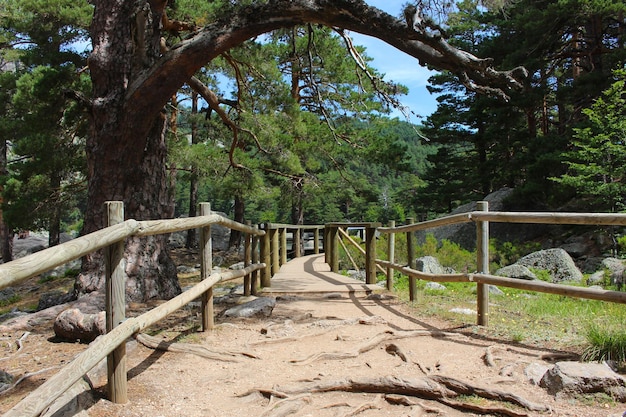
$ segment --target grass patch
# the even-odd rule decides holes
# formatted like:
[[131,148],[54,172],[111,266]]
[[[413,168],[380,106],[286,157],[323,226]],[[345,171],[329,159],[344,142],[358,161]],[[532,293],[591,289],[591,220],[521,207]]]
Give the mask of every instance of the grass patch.
[[608,326],[606,324],[600,325],[597,323],[593,323],[588,326],[585,336],[589,345],[583,351],[582,359],[586,361],[615,361],[623,368],[626,364],[626,333],[623,328]]
[[[490,295],[489,326],[483,330],[517,343],[538,344],[549,347],[572,349],[581,354],[589,343],[588,329],[592,326],[598,327],[600,323],[614,329],[623,329],[626,322],[626,305],[575,298],[500,287],[504,295]],[[416,299],[409,304],[419,315],[434,316],[444,318],[455,325],[475,325],[477,316],[451,312],[452,309],[470,309],[476,312],[476,285],[472,283],[441,283],[448,289],[444,290],[425,290],[426,282],[418,279]],[[402,300],[409,301],[408,277],[396,275],[394,289]],[[622,334],[619,342],[610,342],[612,346],[622,346],[622,352],[626,356],[626,334]]]

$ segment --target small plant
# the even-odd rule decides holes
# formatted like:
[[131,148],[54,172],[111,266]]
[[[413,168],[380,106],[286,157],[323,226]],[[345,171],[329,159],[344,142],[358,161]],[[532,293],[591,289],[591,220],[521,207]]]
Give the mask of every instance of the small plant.
[[603,327],[593,324],[589,326],[586,335],[586,339],[589,345],[584,350],[582,356],[582,360],[587,361],[603,361],[607,360],[616,362],[621,366],[626,365],[626,332],[622,329]]
[[550,282],[552,281],[552,277],[549,271],[541,269],[531,268],[529,268],[535,275],[539,280],[546,282]]

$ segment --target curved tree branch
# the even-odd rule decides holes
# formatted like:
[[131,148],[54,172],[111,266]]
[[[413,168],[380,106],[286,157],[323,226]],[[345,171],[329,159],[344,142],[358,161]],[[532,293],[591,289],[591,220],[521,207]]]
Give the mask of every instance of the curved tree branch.
[[[314,23],[346,29],[375,37],[416,58],[420,65],[427,65],[456,74],[469,88],[507,98],[508,91],[522,87],[522,82],[528,73],[522,67],[507,71],[499,71],[491,67],[493,60],[480,58],[452,46],[438,34],[434,35],[408,27],[406,23],[380,10],[370,6],[361,0],[270,0],[236,8],[233,12],[197,31],[167,52],[147,71],[136,79],[127,89],[126,102],[129,111],[147,113],[156,115],[175,91],[186,82],[204,65],[216,57],[247,40],[276,29],[309,23]],[[145,117],[146,123],[133,125],[133,137],[143,137],[150,127],[150,119]]]

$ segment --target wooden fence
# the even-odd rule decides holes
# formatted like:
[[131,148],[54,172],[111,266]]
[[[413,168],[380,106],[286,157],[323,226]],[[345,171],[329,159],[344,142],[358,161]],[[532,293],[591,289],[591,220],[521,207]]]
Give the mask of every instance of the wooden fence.
[[[542,224],[597,225],[609,225],[626,226],[626,214],[582,213],[496,212],[488,212],[488,202],[477,202],[477,211],[453,215],[429,221],[398,226],[392,223],[389,227],[381,227],[377,229],[380,233],[389,234],[388,247],[388,261],[376,259],[375,263],[387,269],[387,289],[393,288],[393,270],[398,271],[409,277],[409,295],[411,300],[415,299],[416,279],[441,282],[473,282],[477,284],[477,324],[487,326],[489,317],[489,296],[488,285],[494,285],[582,298],[593,299],[618,303],[626,303],[626,293],[622,292],[549,283],[541,281],[529,281],[489,275],[489,222],[496,222]],[[411,265],[402,265],[394,263],[395,253],[395,234],[405,234],[407,241],[407,259],[412,260],[414,256],[413,241],[413,232],[421,230],[428,230],[436,227],[469,222],[476,223],[477,273],[441,274],[430,274],[415,270]]]
[[[251,242],[266,235],[265,230],[238,223],[210,212],[210,206],[207,202],[200,205],[200,216],[192,218],[148,221],[124,220],[122,202],[108,202],[105,206],[109,226],[101,230],[5,264],[0,265],[0,289],[20,282],[100,249],[105,249],[106,299],[107,334],[97,339],[70,363],[23,399],[3,416],[10,417],[38,416],[55,400],[103,359],[107,357],[109,400],[122,403],[127,401],[127,380],[125,350],[126,339],[155,323],[197,298],[202,299],[201,316],[203,330],[213,327],[212,288],[217,283],[241,277],[248,283],[247,291],[254,291],[252,276],[256,271],[265,270],[266,265],[252,260]],[[125,318],[125,279],[123,257],[125,239],[132,236],[144,236],[177,232],[200,227],[201,282],[178,296],[140,316],[132,318]],[[246,238],[245,269],[211,275],[212,265],[210,229],[213,224],[244,232]]]
[[[626,214],[568,213],[489,212],[487,202],[478,202],[478,210],[423,222],[397,226],[392,221],[388,227],[383,227],[378,223],[336,223],[302,226],[268,223],[258,226],[244,225],[211,213],[209,203],[200,204],[200,216],[193,218],[148,221],[124,220],[123,205],[119,202],[110,202],[105,205],[108,227],[90,234],[11,262],[0,265],[0,289],[13,285],[100,249],[105,249],[106,283],[107,334],[96,340],[73,361],[5,413],[6,417],[37,416],[64,392],[103,359],[107,358],[109,400],[116,402],[127,402],[125,350],[126,339],[153,324],[197,298],[201,299],[202,330],[213,328],[212,287],[219,282],[244,277],[244,295],[255,294],[258,286],[269,287],[271,278],[288,259],[290,233],[292,257],[303,255],[303,233],[313,233],[313,253],[319,253],[323,246],[326,261],[335,273],[339,268],[338,255],[341,236],[351,239],[343,229],[356,227],[364,230],[366,282],[370,284],[376,283],[376,267],[386,273],[386,287],[392,290],[395,270],[408,276],[411,301],[416,295],[415,279],[443,282],[473,282],[477,284],[478,325],[488,325],[489,299],[488,284],[626,304],[626,293],[494,276],[489,274],[489,222],[591,225],[615,225],[626,226]],[[139,317],[125,319],[123,252],[125,238],[132,236],[144,236],[177,232],[194,228],[200,228],[201,282],[185,292]],[[461,274],[428,274],[394,262],[396,233],[406,235],[408,260],[414,257],[414,232],[442,226],[469,222],[476,223],[477,243],[477,272]],[[212,263],[211,225],[221,225],[244,233],[244,269],[211,275]],[[388,234],[388,261],[376,258],[376,237],[378,233]],[[323,239],[319,234],[323,228]]]

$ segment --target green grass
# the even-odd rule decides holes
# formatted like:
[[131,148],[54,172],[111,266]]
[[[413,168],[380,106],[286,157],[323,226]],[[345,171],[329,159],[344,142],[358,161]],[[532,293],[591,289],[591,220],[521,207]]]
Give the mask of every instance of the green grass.
[[626,333],[623,327],[619,328],[610,326],[605,323],[601,324],[593,323],[586,329],[586,336],[588,345],[583,352],[582,359],[588,361],[603,361],[607,360],[616,362],[623,368],[626,364]]
[[[514,342],[562,348],[574,348],[579,354],[589,345],[588,329],[592,326],[604,325],[617,330],[626,348],[626,305],[554,295],[500,287],[504,295],[490,295],[489,324],[486,330],[491,334]],[[418,280],[416,299],[408,304],[415,310],[415,314],[444,318],[450,321],[452,325],[475,325],[477,315],[465,315],[449,311],[454,308],[464,308],[476,310],[476,285],[471,283],[443,283],[447,290],[425,290],[426,282]],[[394,289],[400,297],[408,302],[408,277],[396,275]]]
[[[585,350],[603,352],[596,355],[607,355],[619,344],[622,354],[626,357],[626,305],[501,287],[504,295],[490,295],[489,327],[485,329],[476,327],[476,331],[485,332],[517,343],[538,344],[546,347],[571,348],[582,354]],[[476,310],[476,283],[443,283],[447,290],[425,290],[426,281],[417,280],[416,301],[409,303],[415,310],[416,315],[435,316],[449,320],[454,325],[473,326],[476,322],[476,315],[467,315],[450,312],[453,308]],[[415,257],[430,255],[436,257],[444,267],[451,267],[460,272],[475,272],[476,254],[447,241],[439,243],[429,235],[423,244],[416,246]],[[513,263],[520,257],[538,248],[533,243],[515,244],[508,243],[502,244],[492,241],[490,245],[491,263],[494,268]],[[395,263],[407,264],[406,237],[397,234],[395,242]],[[394,291],[405,301],[409,301],[408,278],[395,272]],[[615,330],[615,334],[600,335],[604,342],[593,340],[588,329],[600,326]],[[387,259],[387,235],[381,235],[377,242],[377,258]],[[353,268],[347,257],[340,248],[340,268]],[[364,260],[360,253],[348,246],[351,256],[359,263],[364,264]],[[547,271],[533,270],[539,279],[549,281],[550,277]]]

